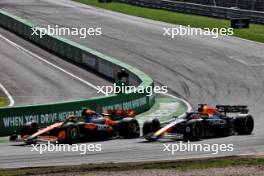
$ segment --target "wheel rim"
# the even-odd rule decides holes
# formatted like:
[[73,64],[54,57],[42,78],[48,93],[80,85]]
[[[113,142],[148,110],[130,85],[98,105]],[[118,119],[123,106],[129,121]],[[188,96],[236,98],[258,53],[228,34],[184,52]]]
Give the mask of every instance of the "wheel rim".
[[134,122],[132,125],[131,129],[132,129],[133,134],[137,134],[138,132],[138,127],[137,123]]
[[72,139],[77,139],[78,137],[78,132],[76,128],[72,128],[70,131],[70,135]]

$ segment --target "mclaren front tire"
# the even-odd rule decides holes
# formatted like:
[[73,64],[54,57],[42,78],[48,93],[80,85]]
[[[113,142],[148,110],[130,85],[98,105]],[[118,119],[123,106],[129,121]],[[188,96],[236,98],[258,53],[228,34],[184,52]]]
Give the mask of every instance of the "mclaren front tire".
[[68,123],[64,125],[60,132],[62,134],[63,138],[59,139],[58,142],[61,143],[70,144],[74,144],[78,142],[80,138],[80,131],[78,125],[77,125],[73,123]]
[[38,130],[38,126],[36,122],[28,122],[22,127],[21,132],[21,138],[26,137],[24,136],[29,136],[37,132]]

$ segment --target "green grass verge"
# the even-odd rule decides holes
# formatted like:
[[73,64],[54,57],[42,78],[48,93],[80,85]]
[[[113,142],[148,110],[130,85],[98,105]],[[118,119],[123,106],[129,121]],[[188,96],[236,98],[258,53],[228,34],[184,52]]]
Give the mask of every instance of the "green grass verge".
[[[86,4],[106,9],[122,13],[141,17],[165,22],[187,26],[190,25],[191,27],[202,28],[226,28],[230,27],[230,21],[228,20],[215,18],[196,15],[182,13],[172,12],[164,10],[154,9],[136,6],[131,5],[122,3],[115,2],[109,3],[98,3],[98,0],[74,0]],[[249,29],[238,29],[234,30],[234,36],[240,37],[242,38],[260,42],[264,42],[264,25],[258,24],[251,24]]]
[[151,162],[143,163],[145,162],[131,163],[122,163],[116,164],[112,163],[106,164],[90,164],[74,166],[69,166],[47,167],[32,168],[10,169],[0,169],[0,176],[12,176],[21,175],[19,176],[28,175],[39,175],[44,174],[48,175],[58,173],[67,173],[67,174],[75,172],[81,172],[86,173],[84,172],[101,171],[121,171],[145,169],[167,169],[184,170],[197,169],[220,168],[228,167],[251,166],[264,166],[264,158],[262,157],[246,156],[248,157],[236,157],[226,157],[211,159],[201,159],[181,161],[173,161],[155,162]]
[[4,97],[0,97],[0,107],[6,106],[7,102],[6,98]]

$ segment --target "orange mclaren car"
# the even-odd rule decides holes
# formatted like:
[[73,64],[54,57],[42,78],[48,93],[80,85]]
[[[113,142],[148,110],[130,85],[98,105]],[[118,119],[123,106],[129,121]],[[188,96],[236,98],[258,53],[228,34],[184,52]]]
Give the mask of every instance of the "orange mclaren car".
[[140,133],[140,129],[138,121],[135,119],[135,115],[134,111],[130,110],[108,110],[101,114],[97,113],[94,111],[88,109],[84,109],[81,116],[71,115],[67,117],[65,121],[55,123],[44,128],[38,128],[38,124],[35,122],[27,122],[21,130],[21,137],[25,143],[30,144],[35,143],[38,141],[57,141],[60,143],[75,143],[81,140],[86,139],[92,140],[113,138],[113,137],[132,138],[139,137]]

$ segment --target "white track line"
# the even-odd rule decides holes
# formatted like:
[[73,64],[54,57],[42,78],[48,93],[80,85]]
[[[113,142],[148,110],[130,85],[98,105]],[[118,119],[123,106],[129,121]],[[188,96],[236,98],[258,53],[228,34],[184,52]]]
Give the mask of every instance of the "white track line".
[[13,46],[19,50],[27,54],[32,56],[45,63],[55,68],[72,77],[89,86],[93,88],[98,91],[100,91],[105,95],[109,95],[106,92],[101,90],[97,87],[91,83],[87,81],[86,81],[79,77],[71,73],[56,65],[48,61],[34,53],[15,43],[5,37],[0,34],[0,37]]
[[15,103],[13,97],[11,95],[4,86],[0,83],[0,87],[6,95],[9,100],[9,106],[8,104],[9,107],[14,106]]

